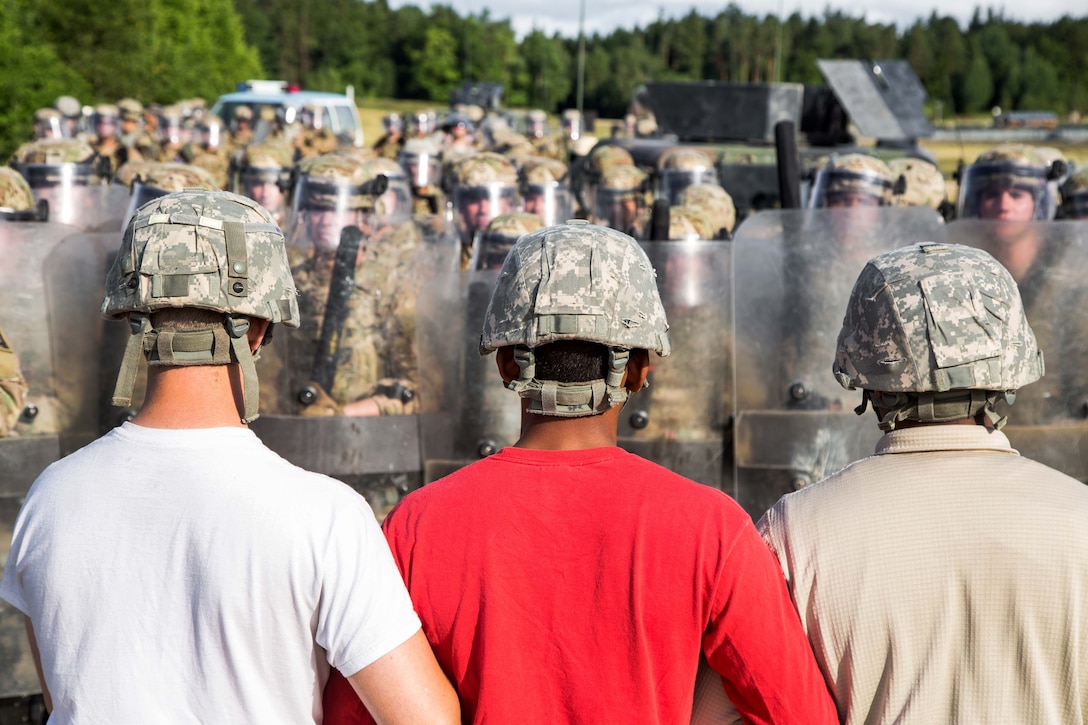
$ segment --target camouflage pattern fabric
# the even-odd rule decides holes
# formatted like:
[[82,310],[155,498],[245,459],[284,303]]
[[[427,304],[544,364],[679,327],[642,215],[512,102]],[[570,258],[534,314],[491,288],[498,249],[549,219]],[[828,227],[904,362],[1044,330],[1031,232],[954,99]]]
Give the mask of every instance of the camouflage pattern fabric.
[[[631,349],[654,350],[665,357],[671,350],[665,313],[658,292],[653,268],[644,252],[631,237],[607,228],[575,223],[547,227],[521,237],[506,257],[485,316],[479,349],[483,355],[499,347],[515,345],[514,358],[521,372],[505,386],[527,400],[529,412],[561,417],[579,417],[598,414],[624,402],[630,393],[622,382]],[[533,348],[559,340],[583,340],[608,346],[608,370],[602,379],[572,383],[537,379]]]
[[26,389],[26,384],[20,371],[18,358],[8,343],[1,329],[0,332],[0,437],[7,436],[17,421],[23,408]]
[[33,164],[56,165],[67,163],[86,163],[93,159],[95,152],[93,148],[82,140],[73,138],[63,138],[59,139],[40,139],[20,148],[20,163]]
[[1013,391],[1041,378],[1044,363],[1013,277],[998,261],[982,250],[951,244],[921,243],[880,255],[868,262],[854,286],[839,335],[833,371],[840,384],[847,389],[920,393],[967,389]]
[[736,219],[736,209],[732,198],[722,187],[715,184],[696,184],[686,188],[681,194],[680,199],[681,206],[703,214],[710,223],[714,234],[710,238],[717,239],[723,236],[722,232],[731,233],[735,225]]
[[922,159],[904,157],[888,161],[888,166],[894,176],[902,176],[905,181],[905,192],[897,198],[898,206],[922,206],[937,209],[947,200],[947,191],[945,178],[938,167]]
[[214,189],[225,190],[229,182],[230,153],[224,146],[214,151],[195,146],[189,146],[187,151],[183,149],[183,156],[188,159],[189,164],[200,168],[207,172],[214,181]]
[[1064,217],[1071,219],[1081,219],[1088,218],[1088,168],[1078,170],[1071,174],[1061,189],[1062,201],[1061,209]]
[[465,159],[457,165],[456,176],[457,184],[463,186],[472,186],[496,182],[500,182],[512,185],[517,183],[517,170],[509,160],[500,154],[492,152],[479,152]]
[[168,192],[178,192],[188,189],[198,188],[213,191],[218,189],[218,180],[207,170],[197,165],[163,162],[158,163],[140,162],[128,162],[118,173],[118,178],[131,177],[129,184],[138,179],[144,184]]
[[294,139],[295,156],[300,159],[311,158],[335,152],[338,146],[338,141],[335,134],[329,129],[325,128],[316,129],[310,128],[304,128]]
[[525,183],[532,184],[555,182],[561,182],[566,178],[568,171],[568,165],[561,160],[544,156],[537,156],[526,159],[522,165],[520,173],[522,179]]
[[35,201],[29,185],[19,172],[9,167],[0,167],[0,209],[8,209],[14,211],[24,211],[33,208]]
[[895,182],[897,178],[883,161],[867,154],[852,153],[833,157],[827,165],[819,172],[813,193],[813,205],[817,207],[830,206],[827,196],[837,193],[855,193],[873,197],[883,206],[895,205]]
[[680,206],[670,208],[669,241],[676,241],[693,239],[708,240],[714,238],[714,231],[708,218],[700,211],[686,207]]
[[230,192],[182,191],[158,198],[141,207],[126,230],[119,254],[108,275],[102,313],[108,319],[121,319],[129,312],[149,313],[162,308],[193,307],[260,318],[297,328],[299,320],[295,289],[290,276],[282,232],[259,204]]
[[[319,411],[303,410],[307,414],[333,414],[344,406],[362,399],[373,399],[382,415],[407,415],[417,411],[418,372],[416,348],[414,275],[411,264],[412,252],[421,239],[412,222],[382,228],[367,243],[367,251],[357,267],[341,343],[339,362],[332,387],[327,392],[335,408]],[[294,267],[293,275],[299,290],[299,305],[304,322],[290,349],[288,364],[297,387],[309,380],[320,340],[332,268],[319,258],[309,257]]]
[[634,159],[628,151],[620,146],[610,145],[601,145],[593,148],[585,163],[585,172],[592,177],[601,177],[608,169],[618,166],[634,166]]
[[530,348],[560,340],[583,340],[620,348],[653,350],[663,356],[670,354],[668,326],[656,285],[656,274],[645,253],[631,237],[611,229],[584,223],[572,223],[543,228],[520,238],[508,256],[485,316],[480,345],[481,355],[507,345],[520,345]]
[[688,170],[713,168],[713,161],[707,153],[697,148],[685,147],[676,147],[665,155],[660,164],[661,169],[681,169]]

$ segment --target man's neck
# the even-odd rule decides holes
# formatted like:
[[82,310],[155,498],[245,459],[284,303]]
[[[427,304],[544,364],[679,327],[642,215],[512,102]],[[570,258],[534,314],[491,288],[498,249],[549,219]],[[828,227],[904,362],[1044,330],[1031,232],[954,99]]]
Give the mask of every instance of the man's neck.
[[149,367],[145,402],[133,422],[144,427],[171,429],[182,429],[228,427],[242,427],[240,391],[242,387],[239,367],[235,364],[183,367]]
[[618,405],[599,415],[570,418],[542,415],[530,413],[526,410],[528,402],[523,400],[521,435],[515,447],[536,450],[578,450],[602,447],[613,447],[617,445],[617,426],[622,406]]

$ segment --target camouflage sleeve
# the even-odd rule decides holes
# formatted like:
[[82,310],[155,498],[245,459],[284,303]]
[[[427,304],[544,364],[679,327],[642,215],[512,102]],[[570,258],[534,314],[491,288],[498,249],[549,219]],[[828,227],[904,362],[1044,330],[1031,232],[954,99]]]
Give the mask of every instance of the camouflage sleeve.
[[23,407],[26,388],[26,384],[21,374],[17,357],[12,349],[8,345],[0,330],[0,437],[6,436],[15,424]]

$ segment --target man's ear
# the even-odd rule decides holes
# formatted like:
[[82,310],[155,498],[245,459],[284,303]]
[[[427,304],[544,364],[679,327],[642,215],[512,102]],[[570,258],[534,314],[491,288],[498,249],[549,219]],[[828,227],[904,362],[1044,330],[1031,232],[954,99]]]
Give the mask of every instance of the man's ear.
[[249,318],[250,324],[249,328],[246,334],[248,343],[253,354],[261,345],[270,324],[269,320],[261,318],[254,318]]
[[649,351],[642,349],[631,349],[629,360],[627,364],[624,384],[628,391],[632,393],[642,389],[645,385],[649,370]]
[[521,373],[520,368],[514,358],[514,346],[505,346],[497,349],[496,354],[496,359],[497,367],[504,383],[508,383],[519,378]]

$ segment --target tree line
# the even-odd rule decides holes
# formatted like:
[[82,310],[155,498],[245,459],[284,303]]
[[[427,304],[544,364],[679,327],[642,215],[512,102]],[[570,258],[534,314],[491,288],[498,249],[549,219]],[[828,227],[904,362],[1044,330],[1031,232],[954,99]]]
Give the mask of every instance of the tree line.
[[[503,82],[509,107],[539,107],[552,112],[575,105],[578,39],[535,30],[518,39],[508,19],[493,19],[488,12],[463,16],[447,6],[392,8],[383,0],[0,0],[0,150],[7,152],[29,135],[32,112],[66,93],[87,103],[133,96],[145,102],[166,102],[197,96],[213,99],[245,78],[280,78],[310,89],[341,91],[350,84],[361,97],[419,99],[445,104],[451,90],[465,81]],[[662,17],[646,26],[587,36],[583,105],[605,117],[621,117],[636,86],[648,80],[707,80],[822,84],[817,58],[906,58],[944,116],[985,112],[995,105],[1007,110],[1085,111],[1088,97],[1088,17],[1027,24],[977,9],[967,27],[935,13],[903,30],[828,10],[819,17],[750,15],[731,4],[715,16]]]

